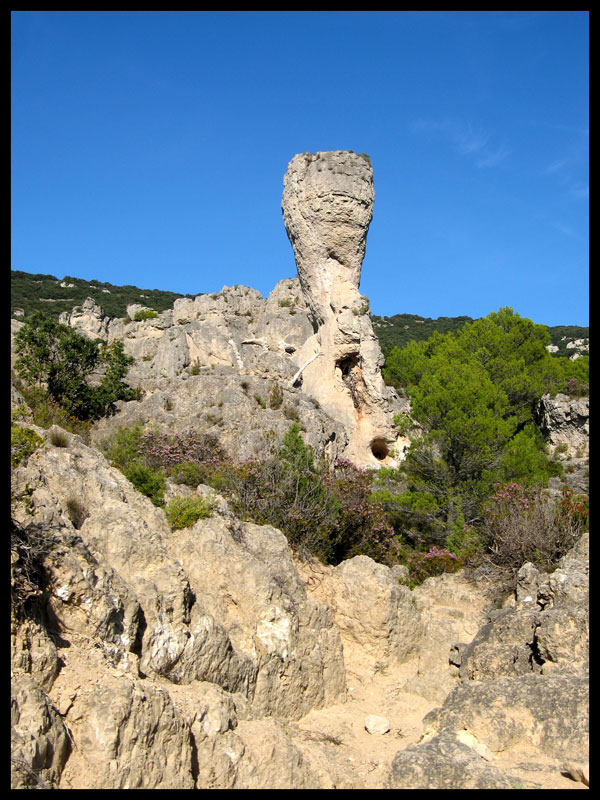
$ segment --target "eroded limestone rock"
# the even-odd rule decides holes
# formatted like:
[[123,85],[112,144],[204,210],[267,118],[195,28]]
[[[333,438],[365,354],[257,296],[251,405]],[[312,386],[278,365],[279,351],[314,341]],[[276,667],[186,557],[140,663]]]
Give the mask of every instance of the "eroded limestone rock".
[[298,358],[303,390],[318,401],[333,418],[342,421],[348,433],[349,441],[345,455],[356,464],[375,466],[391,462],[391,453],[399,444],[390,413],[390,391],[386,388],[381,375],[383,357],[368,314],[368,301],[359,294],[359,284],[374,196],[372,168],[369,159],[346,151],[297,154],[291,161],[285,176],[282,203],[284,223],[294,251],[299,278],[315,332],[304,344]]

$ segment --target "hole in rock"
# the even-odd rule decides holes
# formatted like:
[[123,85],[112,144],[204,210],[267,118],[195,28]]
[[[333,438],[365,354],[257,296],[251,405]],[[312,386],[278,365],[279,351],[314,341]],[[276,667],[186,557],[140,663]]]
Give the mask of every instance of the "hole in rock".
[[379,460],[382,461],[386,459],[389,453],[388,447],[384,441],[380,439],[377,439],[372,442],[371,447],[371,452],[374,457]]
[[359,362],[359,354],[351,354],[335,362],[336,366],[340,369],[343,377],[345,377],[349,375],[353,369],[353,368],[357,366]]

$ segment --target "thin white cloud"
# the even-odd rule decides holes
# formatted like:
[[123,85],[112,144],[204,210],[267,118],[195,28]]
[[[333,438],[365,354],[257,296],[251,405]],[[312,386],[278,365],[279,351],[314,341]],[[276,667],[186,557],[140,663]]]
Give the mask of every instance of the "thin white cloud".
[[570,238],[574,239],[578,241],[584,241],[584,238],[573,228],[569,225],[559,222],[554,222],[553,227],[560,233]]
[[503,145],[501,145],[496,151],[490,152],[485,155],[476,162],[476,165],[481,168],[488,167],[493,167],[497,166],[505,160],[510,154],[512,151]]
[[480,168],[497,166],[512,152],[504,145],[492,148],[490,144],[491,135],[487,131],[476,127],[470,122],[449,119],[439,120],[426,120],[420,119],[412,122],[410,126],[412,134],[423,134],[430,137],[440,138],[448,142],[454,151],[461,156],[473,158],[476,166]]
[[555,159],[540,170],[539,174],[543,177],[551,176],[564,188],[569,196],[576,199],[587,199],[589,195],[589,187],[586,180],[587,176],[587,164],[589,145],[589,132],[582,129],[568,147],[564,156]]

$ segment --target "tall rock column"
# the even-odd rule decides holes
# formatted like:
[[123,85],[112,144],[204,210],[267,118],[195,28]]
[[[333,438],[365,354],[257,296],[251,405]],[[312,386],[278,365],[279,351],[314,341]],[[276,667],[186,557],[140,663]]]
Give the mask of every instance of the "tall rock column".
[[282,208],[285,227],[294,251],[300,283],[309,308],[315,333],[297,354],[303,390],[315,399],[330,416],[344,424],[348,437],[345,456],[359,466],[378,466],[391,463],[391,453],[397,444],[389,398],[390,392],[383,382],[381,371],[384,359],[372,327],[367,304],[358,291],[368,229],[371,221],[374,196],[372,166],[367,158],[347,151],[296,154],[289,164],[284,180]]

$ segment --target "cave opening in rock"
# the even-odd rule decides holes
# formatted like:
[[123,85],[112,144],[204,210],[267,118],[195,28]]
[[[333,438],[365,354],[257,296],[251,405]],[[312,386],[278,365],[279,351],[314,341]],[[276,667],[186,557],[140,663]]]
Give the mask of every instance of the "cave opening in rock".
[[388,448],[385,442],[381,439],[375,439],[371,444],[371,453],[377,460],[382,461],[386,459],[389,454]]
[[347,377],[351,372],[359,363],[359,355],[355,353],[344,357],[336,362],[336,365],[340,370],[342,374],[342,377]]

